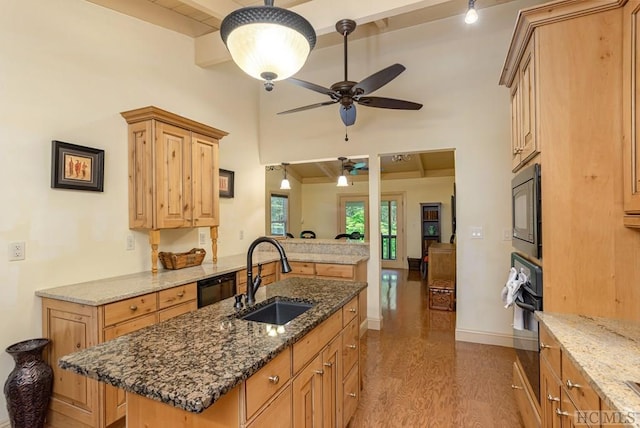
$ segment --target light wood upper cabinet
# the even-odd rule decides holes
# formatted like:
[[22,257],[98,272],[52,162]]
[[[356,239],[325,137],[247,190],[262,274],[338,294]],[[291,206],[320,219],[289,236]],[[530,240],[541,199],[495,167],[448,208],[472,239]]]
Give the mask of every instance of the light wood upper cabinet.
[[154,107],[150,106],[121,113],[129,125],[129,228],[149,230],[152,249],[152,271],[156,272],[160,229],[191,227],[211,227],[212,259],[217,261],[217,227],[219,223],[219,166],[218,143],[228,133]]
[[627,227],[640,227],[640,134],[638,118],[640,114],[638,102],[640,91],[640,63],[639,52],[640,32],[639,28],[640,0],[631,0],[624,6],[623,13],[623,118],[623,145],[624,203],[625,218],[624,222]]
[[531,38],[520,63],[511,86],[511,123],[512,171],[516,171],[539,152],[537,133],[537,118],[538,86],[536,80],[536,39],[534,34]]

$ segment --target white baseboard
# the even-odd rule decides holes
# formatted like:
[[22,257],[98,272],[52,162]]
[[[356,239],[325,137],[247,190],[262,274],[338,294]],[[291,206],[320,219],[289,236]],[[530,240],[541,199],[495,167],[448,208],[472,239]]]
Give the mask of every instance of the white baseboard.
[[487,332],[460,329],[456,329],[455,334],[455,340],[459,341],[501,346],[513,348],[513,336],[506,334],[499,334]]
[[383,322],[382,317],[380,318],[374,318],[368,317],[366,321],[368,329],[377,330],[381,330]]
[[11,428],[10,425],[10,421],[8,420],[4,421],[0,421],[0,428]]

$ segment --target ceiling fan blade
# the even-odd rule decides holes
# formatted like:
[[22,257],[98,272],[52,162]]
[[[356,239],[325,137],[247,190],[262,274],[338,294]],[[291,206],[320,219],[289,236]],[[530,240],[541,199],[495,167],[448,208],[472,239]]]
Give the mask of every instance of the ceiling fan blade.
[[313,83],[308,82],[298,79],[291,77],[285,80],[297,85],[311,90],[319,93],[328,95],[335,99],[334,97],[338,95],[332,90]]
[[373,107],[390,109],[413,110],[418,110],[422,108],[422,104],[412,102],[403,100],[389,98],[379,97],[362,97],[355,101],[364,106]]
[[394,79],[406,69],[402,64],[394,64],[369,76],[361,81],[352,88],[352,94],[357,95],[366,95],[376,90],[385,85]]
[[366,165],[366,163],[364,162],[358,162],[354,164],[354,168],[359,169],[361,169],[365,167]]
[[315,108],[327,105],[335,104],[338,101],[325,101],[327,102],[318,103],[301,107],[296,108],[289,110],[277,113],[278,114],[286,114],[298,112]]
[[340,115],[342,120],[345,125],[346,126],[350,126],[354,124],[356,119],[356,108],[353,104],[347,107],[343,105],[341,105],[340,110]]

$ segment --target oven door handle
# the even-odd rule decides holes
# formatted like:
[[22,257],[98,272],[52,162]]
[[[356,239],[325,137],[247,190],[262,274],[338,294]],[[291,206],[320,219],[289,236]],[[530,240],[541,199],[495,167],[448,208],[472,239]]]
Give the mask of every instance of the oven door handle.
[[527,304],[516,299],[515,304],[518,306],[523,309],[533,313],[536,309],[535,310],[534,306]]
[[539,299],[542,297],[538,295],[537,295],[535,291],[530,287],[531,282],[528,282],[524,284],[523,283],[522,287],[525,292],[535,298]]

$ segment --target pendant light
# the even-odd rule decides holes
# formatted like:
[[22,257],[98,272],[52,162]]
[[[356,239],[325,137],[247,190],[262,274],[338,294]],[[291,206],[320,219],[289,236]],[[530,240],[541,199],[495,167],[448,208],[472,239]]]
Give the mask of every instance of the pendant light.
[[289,180],[287,178],[287,172],[286,168],[289,163],[282,163],[282,164],[284,171],[284,177],[280,185],[280,190],[290,190],[291,188]]
[[475,8],[475,0],[469,0],[468,5],[468,9],[465,16],[465,23],[469,24],[473,24],[474,23],[478,20],[478,16],[477,12]]
[[347,178],[344,173],[344,161],[347,159],[344,157],[340,157],[338,158],[341,162],[341,174],[338,179],[337,186],[338,187],[347,187],[348,183]]
[[265,0],[265,6],[252,6],[239,9],[226,16],[221,24],[220,31],[221,37],[236,64],[246,73],[259,80],[264,80],[265,89],[270,92],[273,88],[273,82],[288,78],[301,69],[316,42],[316,34],[310,23],[303,17],[289,10],[273,6],[274,0]]

